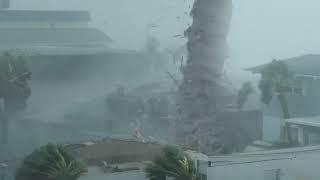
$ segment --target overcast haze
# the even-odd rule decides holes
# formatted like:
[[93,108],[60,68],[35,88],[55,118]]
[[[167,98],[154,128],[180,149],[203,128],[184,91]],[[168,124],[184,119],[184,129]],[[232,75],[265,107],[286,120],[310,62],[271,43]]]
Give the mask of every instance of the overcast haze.
[[[229,37],[230,57],[226,65],[237,69],[266,62],[273,58],[284,58],[303,54],[316,53],[320,52],[319,40],[320,24],[317,18],[320,14],[319,8],[320,2],[316,0],[299,1],[285,0],[234,0],[233,22]],[[12,9],[57,9],[68,10],[72,9],[83,10],[88,10],[92,13],[93,21],[92,26],[96,26],[104,30],[115,42],[114,46],[129,49],[140,49],[144,44],[148,29],[148,24],[155,24],[159,27],[149,29],[152,35],[159,37],[162,47],[172,47],[184,44],[184,40],[177,38],[173,38],[173,35],[182,34],[184,29],[188,26],[190,19],[186,13],[190,11],[190,4],[192,4],[192,0],[86,0],[14,0],[12,4]]]
[[[92,17],[89,25],[92,29],[87,28],[88,19],[77,13],[36,13],[29,11],[23,15],[20,11],[6,12],[1,8],[0,36],[0,96],[0,180],[78,179],[83,180],[145,180],[149,177],[169,177],[166,179],[193,179],[198,178],[212,180],[320,180],[319,162],[320,158],[320,78],[316,60],[320,63],[320,21],[320,0],[197,0],[195,23],[189,33],[192,59],[187,59],[184,32],[192,23],[190,12],[195,0],[8,0],[12,3],[9,10],[35,10],[88,11]],[[244,69],[270,62],[274,59],[285,59],[307,54],[318,54],[318,56],[307,56],[285,64],[273,63],[261,72],[254,74]],[[230,22],[230,1],[233,5],[230,31],[227,38],[225,32],[229,27],[223,25]],[[5,0],[0,0],[0,8],[7,7]],[[60,145],[55,148],[54,144],[66,145],[64,151]],[[226,40],[214,37],[217,33]],[[210,32],[206,28],[218,26]],[[80,163],[76,160],[83,160],[86,166]],[[51,145],[39,148],[47,143]],[[214,5],[222,6],[215,9]],[[218,2],[228,2],[222,5]]]

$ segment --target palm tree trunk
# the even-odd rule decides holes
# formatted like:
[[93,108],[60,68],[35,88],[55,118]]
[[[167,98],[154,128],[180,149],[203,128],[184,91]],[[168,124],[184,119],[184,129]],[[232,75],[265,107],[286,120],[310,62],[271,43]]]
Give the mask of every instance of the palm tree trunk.
[[278,94],[278,99],[280,103],[283,115],[284,120],[285,119],[289,119],[290,117],[289,109],[288,107],[287,100],[285,94],[281,93]]
[[[282,111],[284,120],[285,119],[289,119],[291,117],[290,114],[287,101],[286,97],[284,93],[279,93],[278,96],[277,95]],[[290,128],[286,122],[285,126],[286,130],[289,143],[293,143],[292,141],[292,137],[291,133]]]
[[193,18],[193,24],[186,30],[185,34],[188,39],[187,45],[189,56],[183,71],[183,81],[179,88],[178,107],[178,117],[175,122],[175,133],[176,142],[180,144],[188,145],[203,152],[212,152],[219,149],[223,146],[223,122],[219,122],[217,118],[217,114],[221,109],[221,105],[217,98],[218,85],[220,84],[223,71],[224,62],[227,57],[227,50],[226,39],[229,29],[232,12],[232,0],[195,0],[191,14]]

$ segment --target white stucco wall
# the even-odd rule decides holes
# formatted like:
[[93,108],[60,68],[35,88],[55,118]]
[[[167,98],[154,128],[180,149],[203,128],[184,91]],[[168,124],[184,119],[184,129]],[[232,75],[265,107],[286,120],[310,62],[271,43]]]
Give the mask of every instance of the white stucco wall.
[[281,126],[284,125],[284,121],[283,118],[278,117],[274,116],[268,116],[264,114],[263,119],[263,140],[268,141],[275,142],[273,141],[278,141],[280,140]]
[[[301,148],[297,152],[297,148],[293,151],[289,149],[284,151],[275,152],[276,154],[267,153],[262,155],[257,156],[247,155],[241,156],[229,157],[229,160],[233,160],[233,163],[223,165],[219,165],[212,167],[208,167],[207,172],[207,180],[212,180],[276,180],[269,176],[265,176],[265,172],[267,171],[280,169],[281,172],[278,180],[300,180],[304,179],[313,180],[318,180],[320,177],[320,172],[319,168],[320,160],[320,147],[315,148],[311,147],[312,148]],[[223,158],[218,159],[222,160]]]

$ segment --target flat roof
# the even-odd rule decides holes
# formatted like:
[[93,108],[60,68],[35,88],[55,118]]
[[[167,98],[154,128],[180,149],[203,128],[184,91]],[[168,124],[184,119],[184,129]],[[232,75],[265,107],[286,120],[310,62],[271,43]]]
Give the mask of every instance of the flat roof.
[[288,160],[296,158],[296,155],[302,153],[302,154],[307,153],[320,153],[320,146],[309,146],[305,147],[289,148],[284,149],[270,150],[253,152],[243,153],[237,153],[229,155],[221,156],[213,156],[209,157],[209,162],[211,162],[211,166],[227,166],[237,164],[245,164],[259,162],[273,161],[284,160]]
[[103,32],[97,29],[93,28],[7,28],[1,29],[0,27],[0,46],[8,46],[12,45],[15,47],[21,45],[25,45],[40,44],[45,46],[55,44],[77,44],[98,43],[109,43],[113,40]]
[[0,53],[7,52],[7,51],[11,52],[24,52],[32,56],[68,56],[89,55],[117,55],[138,56],[142,56],[142,54],[136,51],[130,50],[112,49],[106,46],[98,46],[100,47],[94,46],[81,47],[71,46],[40,46],[39,46],[18,47],[14,49],[10,49],[1,48],[1,45],[0,47]]
[[[281,59],[280,61],[284,62],[288,67],[289,70],[296,75],[305,76],[320,76],[320,71],[318,67],[320,66],[320,55],[318,54],[306,54],[308,55],[304,55],[286,59]],[[261,73],[266,66],[267,68],[268,62],[267,64],[257,65],[259,66],[251,67],[246,69],[244,69],[253,73]]]
[[63,11],[43,10],[0,10],[0,22],[12,22],[17,21],[15,22],[26,21],[46,21],[50,22],[69,21],[78,21],[89,22],[91,19],[90,15],[88,11]]
[[286,119],[285,122],[287,123],[299,125],[308,126],[316,127],[320,127],[320,116],[315,116],[313,117],[308,117],[296,118]]

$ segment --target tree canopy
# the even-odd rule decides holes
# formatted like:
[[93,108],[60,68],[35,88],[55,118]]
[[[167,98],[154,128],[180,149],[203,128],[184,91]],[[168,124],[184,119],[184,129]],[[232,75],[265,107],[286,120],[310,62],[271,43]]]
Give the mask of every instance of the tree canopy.
[[272,99],[274,94],[276,93],[282,110],[284,120],[290,118],[290,114],[288,105],[286,97],[286,91],[287,93],[290,89],[290,85],[292,82],[292,75],[289,70],[287,66],[284,62],[275,60],[274,60],[266,66],[263,70],[261,74],[261,79],[259,83],[259,88],[261,91],[261,101],[266,104],[269,104]]
[[27,99],[31,94],[31,89],[28,82],[31,78],[31,73],[27,66],[26,59],[27,57],[23,55],[17,55],[6,52],[0,58],[0,96],[4,101],[6,110],[14,111],[21,110],[25,108]]
[[270,63],[262,70],[261,75],[261,79],[259,83],[259,88],[261,91],[261,101],[266,104],[269,104],[272,98],[274,93],[283,93],[287,91],[290,84],[291,78],[291,74],[287,66],[284,62],[276,60],[274,60]]
[[81,162],[77,160],[68,153],[66,149],[63,145],[48,144],[48,145],[42,147],[36,150],[29,155],[24,159],[20,168],[18,168],[16,175],[16,180],[76,180],[82,175],[87,172],[86,166]]
[[174,179],[175,180],[198,180],[198,177],[196,173],[195,174],[195,169],[194,164],[190,157],[183,151],[177,147],[173,146],[167,146],[162,150],[162,154],[154,159],[151,163],[148,163],[145,169],[146,175],[147,173],[146,177],[150,180],[166,180],[166,177],[170,177]]

